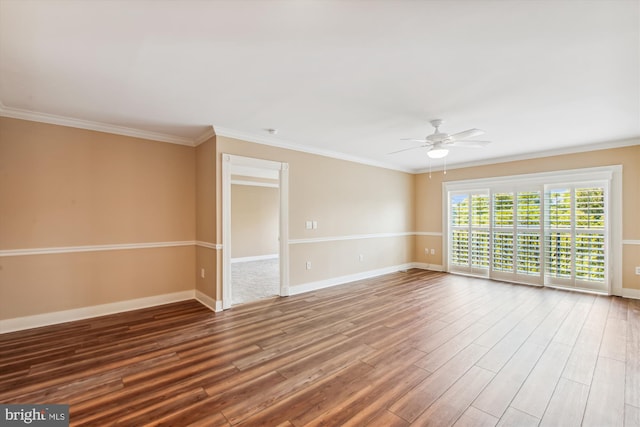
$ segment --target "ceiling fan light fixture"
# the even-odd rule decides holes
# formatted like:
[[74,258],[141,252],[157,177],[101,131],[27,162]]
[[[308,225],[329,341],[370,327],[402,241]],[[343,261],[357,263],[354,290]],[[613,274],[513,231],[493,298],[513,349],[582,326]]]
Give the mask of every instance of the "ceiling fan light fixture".
[[449,152],[449,150],[445,148],[433,148],[427,152],[428,157],[432,158],[433,159],[439,159],[445,157]]

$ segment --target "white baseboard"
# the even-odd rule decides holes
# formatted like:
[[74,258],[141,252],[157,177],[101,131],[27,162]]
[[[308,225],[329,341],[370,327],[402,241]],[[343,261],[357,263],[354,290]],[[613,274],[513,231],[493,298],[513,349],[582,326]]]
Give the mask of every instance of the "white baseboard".
[[322,280],[289,287],[289,295],[295,295],[325,288],[339,285],[351,282],[375,277],[399,271],[402,271],[414,268],[433,271],[445,271],[442,265],[419,263],[414,262],[373,270]]
[[373,270],[322,280],[289,287],[289,295],[294,295],[330,287],[339,285],[351,282],[375,277],[395,272],[413,268],[412,263],[408,263],[399,265]]
[[231,263],[235,263],[248,262],[264,260],[275,259],[279,258],[279,254],[275,253],[277,254],[271,254],[255,256],[244,257],[234,258],[231,259]]
[[194,299],[195,295],[193,290],[184,291],[129,300],[74,309],[8,319],[0,320],[0,333],[5,333],[79,320],[149,307],[175,302]]
[[640,290],[636,289],[622,288],[622,296],[626,298],[636,299],[640,299]]
[[197,289],[195,292],[195,299],[208,308],[213,311],[216,312],[222,311],[222,301],[218,301],[212,298]]
[[[214,312],[222,312],[222,302],[212,298],[197,289],[129,300],[74,309],[8,319],[0,320],[0,334],[73,321],[150,307],[184,300],[195,299]],[[408,263],[399,265],[347,275],[289,287],[288,295],[293,295],[334,286],[404,270],[415,268],[436,271],[442,271],[442,266],[438,265],[419,263]],[[624,297],[640,299],[640,290],[624,289]]]
[[444,271],[444,266],[442,265],[431,264],[425,263],[413,262],[415,263],[411,263],[411,267],[409,268],[416,268],[426,270],[442,272]]

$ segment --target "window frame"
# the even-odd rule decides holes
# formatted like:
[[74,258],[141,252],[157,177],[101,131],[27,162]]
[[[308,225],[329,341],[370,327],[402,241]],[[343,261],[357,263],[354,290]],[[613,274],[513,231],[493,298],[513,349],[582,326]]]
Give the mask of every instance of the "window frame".
[[[621,274],[622,270],[622,199],[622,165],[609,166],[498,177],[442,182],[443,215],[443,270],[451,273],[464,274],[523,283],[575,289],[618,295],[622,294]],[[546,281],[545,268],[546,253],[545,248],[546,233],[545,228],[545,208],[546,191],[549,186],[569,185],[584,188],[594,183],[605,184],[605,252],[605,278],[603,286],[594,288],[591,284],[576,280],[572,283],[563,283],[559,281]],[[449,211],[449,192],[461,193],[489,191],[491,208],[490,217],[491,225],[493,225],[493,194],[508,190],[514,192],[514,222],[513,226],[514,252],[514,272],[506,274],[492,274],[492,255],[488,275],[479,275],[471,271],[463,271],[451,267],[449,249],[450,242]],[[519,192],[533,191],[540,191],[540,226],[532,229],[539,235],[540,249],[540,276],[537,280],[532,280],[530,275],[518,274],[517,241],[520,230],[524,232],[527,229],[518,227],[517,203]],[[576,259],[572,252],[572,268],[575,269]],[[470,237],[469,242],[470,248],[472,243]],[[493,238],[492,230],[489,238]],[[572,205],[574,204],[572,191]],[[572,209],[572,222],[574,212]]]

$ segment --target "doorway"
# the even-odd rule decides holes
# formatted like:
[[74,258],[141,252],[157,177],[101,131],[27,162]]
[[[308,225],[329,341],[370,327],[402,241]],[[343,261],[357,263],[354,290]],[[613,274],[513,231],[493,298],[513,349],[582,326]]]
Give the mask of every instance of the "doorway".
[[226,154],[222,154],[223,257],[222,294],[223,309],[273,295],[288,296],[288,164],[284,163]]

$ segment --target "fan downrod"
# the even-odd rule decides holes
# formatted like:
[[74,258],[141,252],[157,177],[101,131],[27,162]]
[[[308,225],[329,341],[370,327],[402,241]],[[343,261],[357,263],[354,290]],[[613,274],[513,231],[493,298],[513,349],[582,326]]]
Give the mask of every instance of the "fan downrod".
[[441,119],[434,119],[430,121],[431,125],[435,128],[436,132],[439,132],[439,126],[441,126],[443,122],[443,120]]

